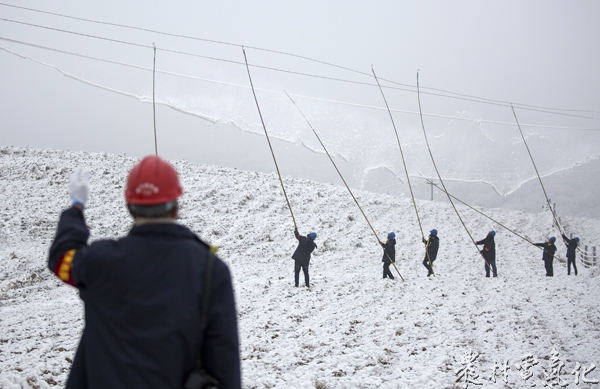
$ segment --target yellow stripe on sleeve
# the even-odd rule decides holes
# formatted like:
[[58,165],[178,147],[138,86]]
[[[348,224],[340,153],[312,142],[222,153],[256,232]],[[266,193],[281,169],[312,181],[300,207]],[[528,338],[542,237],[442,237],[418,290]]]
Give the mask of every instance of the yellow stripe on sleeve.
[[60,266],[58,270],[58,277],[65,282],[70,282],[71,276],[72,262],[76,251],[77,250],[73,249],[66,252],[63,256]]

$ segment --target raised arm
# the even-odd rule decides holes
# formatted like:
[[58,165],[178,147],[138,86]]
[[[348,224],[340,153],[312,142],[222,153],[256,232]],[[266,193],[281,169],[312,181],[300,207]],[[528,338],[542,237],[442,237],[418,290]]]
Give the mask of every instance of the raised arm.
[[50,248],[48,258],[48,268],[58,277],[67,284],[75,285],[72,274],[72,267],[76,252],[87,245],[87,241],[89,237],[89,230],[85,223],[83,214],[83,210],[88,199],[89,187],[89,174],[78,167],[72,174],[68,189],[69,194],[73,203],[72,207],[62,212],[55,237]]

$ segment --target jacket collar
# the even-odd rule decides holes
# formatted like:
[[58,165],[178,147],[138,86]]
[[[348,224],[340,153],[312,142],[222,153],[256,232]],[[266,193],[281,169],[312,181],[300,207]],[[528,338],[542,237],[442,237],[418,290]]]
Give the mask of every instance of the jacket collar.
[[138,225],[134,225],[132,229],[130,230],[129,235],[142,236],[163,236],[167,238],[188,239],[201,240],[185,226],[172,222],[165,222],[161,223],[149,223]]
[[163,224],[167,223],[174,224],[176,223],[175,219],[166,217],[160,218],[154,218],[137,217],[134,221],[134,226],[139,226],[149,224]]

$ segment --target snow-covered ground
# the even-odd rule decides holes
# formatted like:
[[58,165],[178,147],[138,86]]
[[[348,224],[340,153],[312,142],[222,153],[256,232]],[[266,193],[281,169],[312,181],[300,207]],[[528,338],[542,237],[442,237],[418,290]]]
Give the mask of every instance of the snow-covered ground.
[[[407,199],[361,191],[354,192],[382,241],[392,229],[397,235],[397,267],[406,281],[382,279],[381,248],[345,187],[297,179],[283,178],[301,234],[316,230],[318,247],[310,266],[312,288],[293,287],[293,223],[276,175],[173,161],[181,176],[184,188],[180,221],[204,239],[221,247],[219,253],[233,273],[238,308],[244,388],[451,388],[465,385],[463,380],[455,383],[465,353],[480,353],[472,366],[483,385],[469,387],[492,388],[526,387],[532,381],[540,388],[551,365],[553,347],[564,365],[560,375],[572,387],[589,387],[571,374],[578,361],[583,370],[600,363],[599,270],[579,267],[579,276],[567,276],[565,262],[555,262],[555,278],[546,278],[540,251],[465,206],[457,206],[475,239],[483,239],[489,229],[496,229],[498,278],[484,278],[483,261],[448,203],[417,201],[424,229],[438,228],[441,249],[435,264],[436,277],[428,279],[422,263],[423,247],[412,203]],[[61,284],[46,268],[46,256],[61,209],[70,206],[65,186],[74,167],[80,166],[91,172],[91,198],[85,213],[94,239],[125,235],[132,224],[122,199],[126,173],[137,160],[125,156],[5,147],[0,148],[0,388],[48,388],[64,386],[83,324],[82,305],[74,288]],[[481,209],[492,218],[536,242],[556,234],[549,213],[532,214],[495,209]],[[580,236],[584,245],[600,242],[600,219],[562,218],[568,231]],[[526,383],[516,365],[530,352],[539,363],[531,369],[533,376]],[[496,383],[487,379],[495,363],[499,366]],[[600,379],[599,368],[586,375],[587,379]],[[507,384],[502,381],[504,361],[508,361]],[[565,247],[560,241],[559,254],[564,257]]]

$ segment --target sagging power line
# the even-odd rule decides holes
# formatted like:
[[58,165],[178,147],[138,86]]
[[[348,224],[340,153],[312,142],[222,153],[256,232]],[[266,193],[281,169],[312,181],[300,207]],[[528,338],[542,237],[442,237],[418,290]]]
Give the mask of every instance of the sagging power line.
[[[87,59],[131,68],[146,71],[153,71],[152,68],[112,60],[68,51],[8,38],[0,37],[0,40],[12,43]],[[248,89],[250,86],[227,82],[156,69],[155,73],[216,84],[241,88]],[[327,99],[311,96],[294,94],[295,97],[318,101],[376,110],[383,110],[386,108],[370,105],[352,103],[345,101]],[[528,127],[537,128],[563,130],[594,131],[600,131],[600,128],[569,127],[532,124],[523,124]],[[49,66],[63,72],[55,66],[44,63],[31,57],[13,51],[0,46],[0,49],[17,56],[28,59],[45,66]],[[474,121],[474,119],[460,116],[452,116],[427,113],[422,113],[424,116],[466,121]],[[506,122],[478,119],[477,122],[481,123],[514,126],[515,122]],[[392,112],[415,115],[419,115],[419,112],[396,109],[389,108]],[[281,94],[281,91],[256,88],[258,90],[273,93]],[[227,62],[238,63],[238,61],[222,60]],[[216,59],[211,57],[201,56],[205,59]],[[79,78],[70,76],[73,78],[85,82],[85,81]],[[255,65],[249,64],[250,67],[261,67]]]
[[[156,30],[121,24],[100,21],[72,16],[2,3],[0,5],[17,8],[29,11],[47,14],[55,16],[104,25],[141,31],[179,38],[188,39],[223,45],[241,47],[244,45],[233,43],[165,32]],[[507,107],[510,103],[506,101],[479,97],[473,95],[463,94],[437,88],[425,87],[421,88],[441,93],[425,92],[421,93],[448,98],[470,101],[485,104],[499,105]],[[297,58],[348,71],[354,73],[366,76],[371,76],[368,73],[342,66],[308,57],[286,52],[245,45],[246,47],[251,49],[273,53]],[[591,119],[590,117],[560,113],[563,112],[577,112],[598,113],[595,111],[576,109],[571,109],[555,108],[524,104],[516,104],[522,109],[552,114],[578,117]],[[373,84],[365,83],[349,80],[339,79],[280,69],[267,67],[261,67],[269,70],[285,72],[300,75],[353,83],[374,86]],[[60,29],[7,19],[0,18],[0,20],[16,23],[68,33],[72,33],[90,37],[95,37],[88,34],[83,34]],[[382,80],[392,84],[407,87],[412,89],[399,88],[386,86],[384,87],[394,89],[416,93],[415,86],[401,83],[391,80],[382,78]],[[195,55],[190,53],[174,51],[170,52],[186,55]],[[213,57],[212,59],[235,63],[235,61],[230,61]],[[101,39],[111,40],[112,39],[97,37]]]
[[[347,67],[316,59],[309,57],[277,50],[263,48],[255,46],[251,46],[211,39],[195,37],[187,35],[178,34],[122,24],[101,21],[78,17],[47,11],[4,3],[0,3],[0,5],[14,8],[76,20],[83,21],[90,23],[105,25],[146,32],[167,36],[199,41],[223,45],[240,47],[244,46],[251,49],[268,52],[310,61],[321,64],[363,75],[370,76],[368,73]],[[483,101],[510,104],[508,101],[490,99],[467,94],[463,94],[442,89],[427,87],[422,87],[424,89],[451,94],[458,96],[478,99]],[[597,111],[572,109],[554,108],[523,104],[517,104],[521,107],[525,107],[549,110],[571,112],[580,112],[597,113]],[[417,86],[405,84],[382,78],[382,80],[398,85],[414,88]]]

